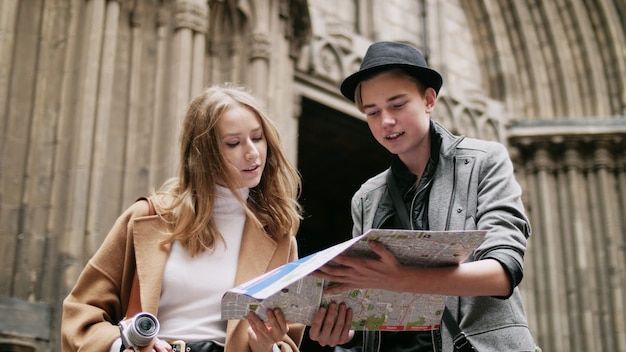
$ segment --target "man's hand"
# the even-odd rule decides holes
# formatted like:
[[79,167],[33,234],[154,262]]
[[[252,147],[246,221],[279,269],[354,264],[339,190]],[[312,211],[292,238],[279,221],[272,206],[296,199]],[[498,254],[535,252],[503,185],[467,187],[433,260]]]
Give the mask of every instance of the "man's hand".
[[369,288],[389,290],[399,292],[404,291],[400,285],[404,282],[403,278],[405,278],[404,265],[400,264],[392,253],[386,249],[382,243],[375,241],[369,241],[368,244],[373,251],[378,257],[374,258],[356,257],[344,255],[339,255],[332,260],[339,265],[333,265],[327,264],[318,269],[313,275],[333,283],[323,291],[329,294],[355,289],[365,289]]
[[342,303],[338,305],[334,302],[331,302],[328,307],[321,307],[316,314],[309,331],[309,336],[311,340],[316,341],[322,346],[330,346],[332,347],[349,342],[354,335],[354,331],[350,329],[352,321],[352,310],[347,308],[345,304]]

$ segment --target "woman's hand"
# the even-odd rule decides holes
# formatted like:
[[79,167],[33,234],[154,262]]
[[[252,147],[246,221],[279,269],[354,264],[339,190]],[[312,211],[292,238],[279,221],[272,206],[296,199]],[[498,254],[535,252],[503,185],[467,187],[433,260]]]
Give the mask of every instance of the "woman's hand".
[[311,340],[316,341],[322,346],[329,346],[334,347],[337,345],[349,342],[354,337],[354,331],[350,329],[352,321],[352,310],[347,308],[344,303],[338,304],[332,301],[328,307],[321,307],[316,314],[312,322],[309,332],[309,336]]
[[[171,352],[172,350],[171,345],[165,341],[155,338],[148,346],[144,346],[139,348],[140,352]],[[127,348],[123,351],[126,352],[133,352],[135,351],[131,348]]]
[[263,321],[253,312],[249,312],[247,317],[250,327],[248,331],[249,339],[249,345],[253,352],[271,352],[275,343],[282,341],[289,330],[289,326],[282,312],[278,307],[273,309],[267,309],[266,314],[268,318],[268,322],[267,323]]

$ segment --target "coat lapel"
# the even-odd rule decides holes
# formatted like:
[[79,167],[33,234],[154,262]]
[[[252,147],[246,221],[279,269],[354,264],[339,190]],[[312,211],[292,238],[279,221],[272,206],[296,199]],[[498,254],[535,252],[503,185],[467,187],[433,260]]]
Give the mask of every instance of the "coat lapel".
[[163,226],[163,221],[156,215],[154,216],[136,219],[133,231],[136,261],[136,268],[139,280],[141,309],[156,315],[158,310],[158,305],[162,284],[162,276],[166,262],[170,252],[170,245],[160,244],[168,236],[161,231],[167,226]]
[[[265,234],[263,230],[259,228],[251,221],[247,219],[244,227],[244,231],[239,254],[237,271],[235,279],[235,286],[252,279],[264,273],[269,269],[275,254],[278,245],[275,241]],[[227,324],[227,340],[229,343],[226,347],[225,352],[236,351],[245,351],[249,350],[247,339],[239,338],[241,339],[233,338],[233,336],[245,336],[247,333],[248,323],[244,320],[229,320]]]
[[257,227],[252,221],[247,219],[244,227],[244,231],[239,254],[237,274],[235,280],[235,286],[236,286],[264,273],[268,270],[277,248],[277,242],[265,234],[263,230]]
[[[156,315],[158,311],[158,305],[162,284],[162,275],[170,250],[171,246],[160,244],[168,236],[162,233],[164,228],[162,220],[157,216],[136,219],[133,230],[136,259],[136,268],[139,280],[141,305],[142,310]],[[276,254],[279,244],[247,218],[244,228],[243,236],[239,253],[237,273],[235,279],[235,286],[252,279],[266,272],[271,268],[276,267],[289,261],[289,250],[281,251],[285,253],[284,258],[277,258]],[[227,339],[229,343],[225,351],[245,351],[249,350],[247,339],[243,338],[237,339],[232,336],[246,336],[248,325],[245,320],[229,320],[227,324]],[[291,242],[287,241],[286,246]]]

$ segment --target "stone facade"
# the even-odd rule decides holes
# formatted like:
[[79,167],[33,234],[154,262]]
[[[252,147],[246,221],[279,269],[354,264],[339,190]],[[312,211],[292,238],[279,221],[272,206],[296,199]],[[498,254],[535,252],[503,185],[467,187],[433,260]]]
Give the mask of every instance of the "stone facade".
[[385,156],[375,149],[359,112],[340,95],[337,87],[342,78],[356,70],[369,43],[380,39],[410,42],[422,50],[431,66],[441,72],[445,80],[433,117],[457,133],[499,141],[509,146],[533,226],[522,289],[532,330],[544,351],[626,351],[626,4],[621,0],[564,1],[426,0],[78,0],[0,1],[0,249],[0,351],[57,351],[61,302],[121,211],[139,196],[145,195],[175,173],[177,142],[180,120],[189,100],[208,84],[228,81],[244,84],[264,100],[281,133],[290,157],[302,171],[305,186],[303,202],[308,213],[303,225],[301,247],[304,254],[349,234],[349,213],[343,203],[368,174],[385,167]]

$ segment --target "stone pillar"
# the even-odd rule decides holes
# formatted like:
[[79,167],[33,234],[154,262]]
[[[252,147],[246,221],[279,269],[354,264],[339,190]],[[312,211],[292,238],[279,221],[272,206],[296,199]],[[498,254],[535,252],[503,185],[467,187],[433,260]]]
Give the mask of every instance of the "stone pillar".
[[[539,321],[548,332],[562,325],[561,319],[563,310],[560,289],[563,285],[562,264],[562,259],[560,255],[561,242],[558,223],[559,216],[558,211],[558,203],[554,192],[555,184],[551,176],[554,162],[550,156],[550,144],[541,144],[535,151],[533,161],[535,168],[535,186],[534,191],[538,200],[539,209],[537,207],[539,232],[545,236],[533,238],[535,242],[539,241],[540,245],[534,247],[542,252],[540,256],[534,258],[541,261],[541,270],[537,271],[542,274],[543,279],[540,283],[541,301],[539,308],[543,318]],[[562,340],[554,338],[546,350],[563,351]]]
[[524,285],[529,321],[543,350],[619,350],[619,346],[625,345],[624,337],[626,285],[626,259],[624,230],[626,222],[623,218],[626,195],[626,177],[624,171],[624,139],[620,127],[607,123],[606,130],[595,135],[577,134],[575,125],[563,130],[564,133],[511,139],[520,151],[518,162],[528,166],[524,171],[524,193],[529,199],[529,215],[533,228],[533,234],[529,242],[526,282],[532,287]]
[[584,189],[585,182],[583,173],[584,163],[578,149],[578,142],[567,142],[563,156],[563,180],[561,184],[567,197],[563,204],[562,212],[569,215],[570,221],[563,221],[562,225],[564,234],[571,234],[564,240],[564,256],[568,263],[564,266],[566,283],[565,290],[572,293],[566,296],[568,308],[570,340],[573,345],[580,346],[586,351],[594,350],[593,335],[572,333],[578,331],[594,331],[595,325],[592,320],[591,305],[584,303],[591,301],[590,292],[579,289],[594,277],[588,264],[591,259],[586,250],[589,246],[587,235],[590,231],[588,224],[584,219],[588,212]]
[[[107,1],[101,0],[94,0],[87,4],[85,12],[85,37],[81,38],[83,42],[82,46],[82,57],[72,65],[82,65],[82,71],[77,83],[80,88],[81,94],[77,97],[76,112],[79,117],[69,123],[76,132],[72,142],[73,146],[69,159],[70,170],[67,200],[67,222],[66,229],[60,236],[60,252],[67,256],[68,261],[62,271],[63,288],[66,292],[61,292],[61,296],[65,296],[69,290],[74,284],[83,267],[83,261],[85,257],[90,257],[96,241],[89,241],[95,237],[93,224],[87,225],[89,210],[89,195],[95,185],[89,185],[99,173],[98,165],[94,165],[94,176],[91,175],[92,163],[99,164],[101,158],[99,150],[94,151],[93,144],[102,141],[102,135],[94,135],[97,124],[99,86],[104,88],[109,82],[100,84],[101,67],[106,73],[109,68],[106,61],[101,65],[102,49],[110,47],[104,44],[104,26]],[[89,247],[90,251],[85,252],[85,248]]]
[[128,81],[128,111],[126,119],[126,135],[124,153],[124,160],[120,161],[123,165],[124,172],[123,177],[121,199],[132,200],[145,191],[145,179],[141,175],[142,167],[149,168],[149,160],[136,151],[145,149],[140,146],[150,132],[147,124],[141,124],[146,120],[146,116],[141,116],[142,101],[146,99],[141,87],[142,63],[148,59],[143,56],[142,28],[146,19],[145,2],[137,2],[130,15],[130,40],[128,70],[129,74]]
[[[99,223],[102,203],[102,194],[105,188],[104,176],[108,145],[111,115],[113,80],[115,76],[115,70],[117,46],[118,26],[120,14],[120,4],[118,0],[105,1],[103,18],[97,20],[103,20],[103,25],[98,42],[101,43],[102,50],[93,64],[93,72],[95,81],[93,88],[97,90],[91,92],[95,111],[94,130],[81,130],[85,137],[90,137],[91,141],[76,147],[80,149],[90,144],[93,149],[87,148],[84,157],[86,163],[91,163],[91,169],[89,175],[89,191],[81,196],[87,197],[86,242],[87,255],[91,256],[98,248],[103,238],[99,237],[100,227]],[[86,63],[91,66],[91,61]],[[86,154],[91,151],[91,155]]]
[[[13,46],[16,35],[15,31],[16,27],[15,24],[18,18],[17,13],[19,4],[19,0],[7,0],[3,1],[0,1],[0,106],[3,110],[7,105],[8,90],[10,86],[9,82],[10,78],[10,73],[9,71],[12,66],[13,50]],[[3,127],[4,121],[0,120],[0,127]],[[0,132],[6,129],[0,128]]]
[[199,54],[204,52],[205,39],[208,17],[208,6],[206,2],[201,0],[176,0],[174,4],[175,17],[174,30],[174,44],[172,49],[173,64],[171,68],[172,84],[167,86],[166,93],[173,97],[173,105],[168,116],[164,116],[165,130],[167,136],[162,146],[163,154],[169,162],[171,174],[175,173],[178,160],[178,139],[182,121],[186,109],[193,96],[199,92],[204,82],[204,56]]
[[[168,121],[176,120],[175,116],[170,116],[166,97],[169,95],[169,82],[167,74],[168,70],[167,63],[168,34],[169,30],[168,25],[169,12],[164,8],[160,6],[157,16],[157,39],[155,65],[156,66],[154,91],[152,93],[154,97],[154,113],[152,119],[150,149],[150,166],[148,181],[148,185],[156,185],[161,183],[167,178],[172,176],[175,171],[171,164],[173,160],[177,160],[176,154],[170,151],[169,146],[176,141],[176,137],[168,127],[174,123]],[[165,157],[169,155],[174,158],[170,160]]]
[[624,239],[618,225],[618,217],[625,214],[617,214],[614,205],[618,204],[615,191],[616,187],[615,179],[611,175],[614,168],[613,158],[607,141],[600,140],[593,154],[593,166],[595,177],[595,199],[597,203],[592,204],[597,225],[594,232],[597,248],[598,267],[603,267],[596,274],[602,284],[602,288],[598,293],[600,297],[600,321],[601,331],[607,344],[603,349],[609,351],[616,351],[625,346],[623,328],[626,326],[624,322],[624,282]]
[[[266,102],[268,101],[269,91],[268,93],[270,53],[272,48],[269,36],[267,33],[257,32],[252,34],[250,41],[251,48],[250,61],[250,87],[256,95]],[[280,74],[280,70],[277,70],[277,74]]]

